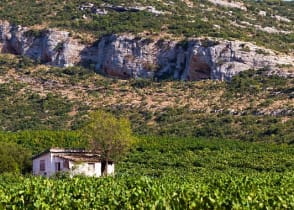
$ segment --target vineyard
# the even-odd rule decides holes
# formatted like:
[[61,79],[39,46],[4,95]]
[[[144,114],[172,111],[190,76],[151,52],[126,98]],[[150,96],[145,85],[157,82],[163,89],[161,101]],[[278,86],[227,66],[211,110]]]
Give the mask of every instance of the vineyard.
[[[294,64],[290,63],[294,52],[294,0],[241,0],[235,1],[225,0],[70,0],[33,1],[29,0],[0,0],[0,210],[36,209],[47,210],[143,209],[158,210],[206,209],[267,210],[294,209],[294,76]],[[115,161],[115,175],[98,177],[72,176],[69,173],[59,173],[49,178],[32,176],[32,157],[47,149],[54,148],[83,148],[98,152],[101,169],[110,159]],[[102,111],[109,114],[100,116],[90,114]],[[196,77],[202,81],[183,81]],[[61,162],[55,162],[55,169],[60,168]],[[225,81],[203,78],[223,78]],[[91,125],[102,125],[101,129]],[[89,168],[92,163],[86,159]],[[24,54],[36,58],[32,60]],[[44,169],[41,174],[49,174]]]
[[12,181],[8,182],[2,177],[0,188],[0,209],[66,209],[294,209],[294,177],[293,173],[280,174],[274,173],[271,174],[261,174],[254,177],[246,176],[231,176],[231,174],[227,174],[211,177],[212,174],[208,174],[203,178],[198,180],[193,177],[183,179],[180,177],[173,177],[169,176],[161,179],[146,177],[142,177],[88,178],[76,177],[72,179],[53,179],[31,178],[16,178]]
[[282,145],[259,143],[248,143],[216,139],[153,137],[139,137],[141,140],[122,161],[118,163],[115,177],[93,178],[77,177],[69,178],[65,175],[48,179],[37,177],[27,177],[4,174],[0,175],[0,209],[294,209],[294,147],[290,145]]

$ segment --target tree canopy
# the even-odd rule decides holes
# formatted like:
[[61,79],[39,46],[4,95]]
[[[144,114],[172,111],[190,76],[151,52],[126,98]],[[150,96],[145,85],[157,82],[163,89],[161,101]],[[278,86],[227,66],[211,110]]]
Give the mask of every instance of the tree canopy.
[[[89,114],[89,120],[88,124],[84,127],[82,131],[84,136],[88,139],[89,143],[89,147],[100,154],[103,161],[105,161],[107,167],[110,160],[117,160],[124,154],[125,154],[135,141],[135,139],[132,135],[131,125],[129,120],[125,118],[117,118],[110,113],[102,111],[97,111]],[[107,174],[107,168],[106,166],[102,174]]]
[[31,155],[30,151],[19,145],[15,143],[9,142],[1,142],[0,147],[0,173],[8,172],[15,173],[26,173],[30,172],[31,168],[31,161],[30,159]]

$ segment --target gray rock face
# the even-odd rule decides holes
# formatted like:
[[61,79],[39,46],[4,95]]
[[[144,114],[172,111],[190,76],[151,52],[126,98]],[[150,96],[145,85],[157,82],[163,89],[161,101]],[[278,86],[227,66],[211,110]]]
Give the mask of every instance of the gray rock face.
[[19,26],[13,26],[6,22],[0,21],[0,51],[3,53],[10,53],[19,55],[23,55],[39,61],[46,64],[50,65],[61,66],[70,66],[76,64],[80,62],[80,53],[85,47],[69,36],[69,32],[55,30],[51,29],[42,31],[34,31],[28,28]]
[[69,32],[52,29],[37,32],[37,33],[28,28],[19,26],[14,26],[4,21],[0,21],[0,51],[3,53],[10,53],[27,56],[33,59],[49,65],[59,66],[63,67],[76,65],[80,64],[95,67],[96,71],[107,75],[126,79],[129,78],[163,78],[187,80],[197,80],[208,79],[229,80],[236,74],[245,70],[252,69],[267,68],[270,74],[277,74],[283,76],[294,77],[294,72],[284,72],[278,66],[285,65],[293,65],[294,61],[293,56],[280,56],[269,50],[258,47],[252,44],[239,41],[218,41],[193,39],[180,42],[160,39],[142,38],[136,37],[132,35],[111,35],[103,37],[92,45],[86,45],[71,37]]
[[0,47],[1,53],[5,53],[9,51],[7,48],[9,44],[8,41],[9,40],[11,39],[10,28],[11,28],[10,24],[6,21],[0,21]]

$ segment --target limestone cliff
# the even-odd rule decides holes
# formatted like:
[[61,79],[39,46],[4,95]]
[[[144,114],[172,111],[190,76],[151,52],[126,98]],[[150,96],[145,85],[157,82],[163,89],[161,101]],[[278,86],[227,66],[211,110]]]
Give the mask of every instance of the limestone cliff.
[[136,37],[132,35],[113,35],[105,36],[91,45],[86,45],[71,37],[69,32],[52,29],[37,31],[24,27],[12,25],[5,21],[0,21],[0,51],[3,53],[10,53],[27,56],[33,59],[49,65],[61,66],[84,65],[95,67],[96,71],[109,76],[113,76],[121,78],[164,78],[188,80],[216,79],[223,80],[228,80],[234,75],[242,71],[249,69],[267,68],[269,74],[274,73],[283,76],[294,76],[294,71],[285,72],[279,68],[286,65],[291,66],[294,62],[293,56],[284,56],[276,54],[270,50],[261,48],[249,43],[238,41],[229,41],[221,40],[215,41],[209,40],[191,39],[179,42],[168,40]]

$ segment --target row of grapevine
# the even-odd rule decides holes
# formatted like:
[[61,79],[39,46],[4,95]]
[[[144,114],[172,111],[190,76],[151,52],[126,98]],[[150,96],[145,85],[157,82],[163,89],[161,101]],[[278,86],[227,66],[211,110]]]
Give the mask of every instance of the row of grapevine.
[[285,173],[282,175],[278,173],[271,173],[269,174],[260,174],[256,176],[244,176],[246,175],[233,176],[226,174],[218,176],[211,174],[207,174],[206,179],[197,179],[193,177],[185,177],[183,180],[181,177],[167,176],[161,179],[146,177],[136,177],[124,176],[101,178],[89,178],[81,177],[57,179],[46,179],[38,177],[18,177],[0,176],[0,209],[294,209],[294,173]]
[[294,171],[294,147],[291,145],[282,145],[259,143],[235,141],[217,139],[169,137],[155,137],[150,136],[146,137],[140,137],[141,141],[136,148],[133,149],[124,160],[117,165],[117,172],[127,173],[131,175],[140,174],[155,176],[159,177],[165,174],[173,174],[179,176],[184,172],[200,178],[208,173],[231,173],[238,174],[265,173],[278,172],[282,173],[287,172]]

